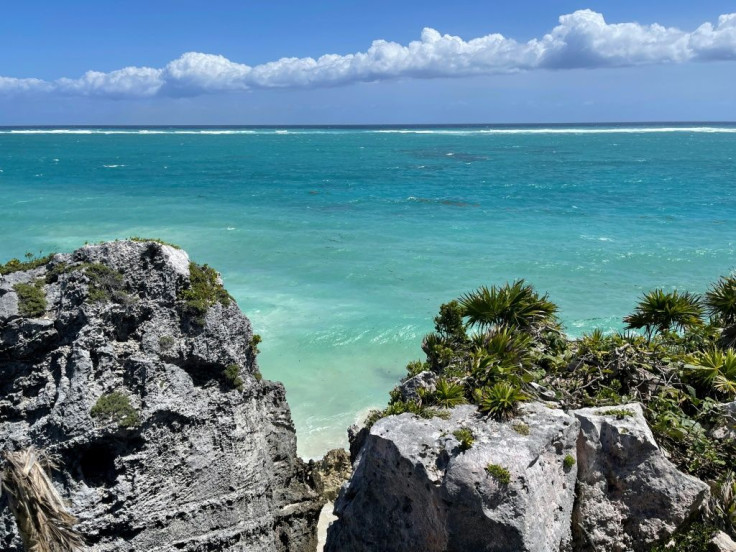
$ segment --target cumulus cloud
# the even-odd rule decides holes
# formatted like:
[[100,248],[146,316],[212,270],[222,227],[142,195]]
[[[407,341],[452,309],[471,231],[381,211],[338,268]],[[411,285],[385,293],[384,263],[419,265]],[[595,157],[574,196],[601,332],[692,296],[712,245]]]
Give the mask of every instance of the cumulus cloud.
[[599,12],[581,10],[559,17],[559,24],[542,37],[522,43],[497,33],[467,40],[425,27],[420,38],[405,45],[376,39],[366,51],[345,55],[327,54],[317,58],[285,58],[255,66],[238,63],[219,55],[189,52],[162,68],[128,67],[107,73],[90,71],[78,79],[63,78],[53,81],[0,77],[0,94],[56,93],[62,94],[122,98],[128,97],[182,96],[266,88],[299,88],[337,86],[353,83],[406,78],[458,77],[512,73],[521,71],[621,67],[651,64],[695,62],[736,59],[736,14],[721,15],[716,25],[706,22],[691,33],[657,24],[645,25],[633,22],[609,24]]

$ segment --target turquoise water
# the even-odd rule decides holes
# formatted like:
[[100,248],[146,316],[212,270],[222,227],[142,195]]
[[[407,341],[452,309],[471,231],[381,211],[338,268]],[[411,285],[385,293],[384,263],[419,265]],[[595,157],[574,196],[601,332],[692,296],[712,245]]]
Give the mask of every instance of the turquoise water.
[[658,286],[703,291],[709,283],[736,268],[736,125],[694,125],[324,129],[0,129],[0,263],[29,251],[69,251],[85,243],[134,235],[159,237],[182,245],[196,261],[216,267],[263,339],[260,365],[266,377],[284,381],[297,428],[300,453],[312,457],[345,443],[345,429],[365,409],[383,404],[409,360],[421,357],[420,343],[439,304],[475,287],[524,277],[558,303],[568,332],[577,335],[593,328],[616,329],[642,291]]

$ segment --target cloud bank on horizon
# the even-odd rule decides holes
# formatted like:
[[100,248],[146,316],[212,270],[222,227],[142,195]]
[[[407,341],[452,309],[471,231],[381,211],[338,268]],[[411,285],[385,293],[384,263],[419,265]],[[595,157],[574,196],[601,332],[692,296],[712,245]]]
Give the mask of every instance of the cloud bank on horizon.
[[422,32],[421,39],[405,45],[378,39],[365,51],[347,55],[327,54],[317,58],[285,58],[255,66],[234,62],[220,55],[189,52],[161,68],[129,67],[109,72],[88,71],[80,79],[62,78],[52,81],[30,78],[0,77],[0,95],[24,95],[51,93],[76,96],[96,96],[110,98],[146,98],[158,96],[188,96],[253,89],[326,87],[403,78],[427,79],[502,74],[541,69],[551,70],[608,68],[654,64],[736,60],[736,13],[721,15],[716,25],[706,22],[691,32],[654,24],[625,23],[607,24],[602,14],[589,10],[581,10],[559,17],[559,25],[543,37],[521,42],[494,33],[467,41],[426,27]]

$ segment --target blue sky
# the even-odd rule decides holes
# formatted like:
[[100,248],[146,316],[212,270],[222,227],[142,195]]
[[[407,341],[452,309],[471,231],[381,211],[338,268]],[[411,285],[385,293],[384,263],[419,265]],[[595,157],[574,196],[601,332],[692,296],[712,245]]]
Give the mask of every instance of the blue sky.
[[242,1],[57,2],[28,0],[4,4],[0,10],[0,124],[301,124],[705,120],[736,120],[736,18],[719,17],[736,11],[734,2],[669,0],[658,2],[482,1],[329,2]]

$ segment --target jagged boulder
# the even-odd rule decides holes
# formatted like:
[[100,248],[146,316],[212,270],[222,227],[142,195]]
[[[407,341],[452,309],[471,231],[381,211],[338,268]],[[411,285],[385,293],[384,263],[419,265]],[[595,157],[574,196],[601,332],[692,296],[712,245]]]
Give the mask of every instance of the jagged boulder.
[[328,501],[334,501],[342,485],[349,479],[352,469],[349,452],[344,449],[334,449],[327,452],[322,459],[314,462],[314,467],[312,473],[316,491]]
[[604,550],[615,552],[649,550],[652,544],[669,536],[685,521],[695,513],[709,494],[708,486],[700,480],[682,473],[666,458],[656,442],[647,424],[639,403],[620,406],[591,408],[573,411],[581,426],[577,447],[578,469],[577,498],[573,519],[575,550],[585,551]]
[[[316,543],[316,522],[323,502],[312,487],[309,471],[296,455],[295,433],[282,385],[260,379],[250,323],[210,271],[191,272],[189,258],[184,251],[159,243],[124,241],[83,247],[70,255],[57,255],[45,266],[0,277],[0,450],[14,450],[34,445],[58,456],[61,468],[53,480],[79,520],[79,528],[93,551],[312,551]],[[22,302],[16,284],[31,284],[42,291],[46,304],[34,319],[21,315]],[[0,509],[0,548],[10,552],[22,550],[8,508]]]
[[423,371],[401,383],[398,387],[401,398],[404,401],[410,401],[420,399],[420,392],[432,392],[435,390],[438,377],[436,374],[430,371]]
[[712,437],[723,440],[728,439],[736,439],[736,400],[728,403],[724,403],[720,405],[720,416],[718,422],[711,432]]
[[[351,480],[342,490],[335,506],[336,521],[330,526],[325,550],[330,551],[500,551],[537,551],[558,550],[570,543],[570,518],[574,500],[576,440],[579,426],[577,420],[563,412],[534,403],[523,406],[521,415],[511,422],[499,423],[479,414],[475,406],[460,406],[449,411],[449,419],[424,419],[408,414],[383,418],[372,427],[355,462]],[[462,428],[471,429],[475,443],[464,452],[454,432]],[[489,474],[489,465],[508,472],[508,483],[502,476]]]

